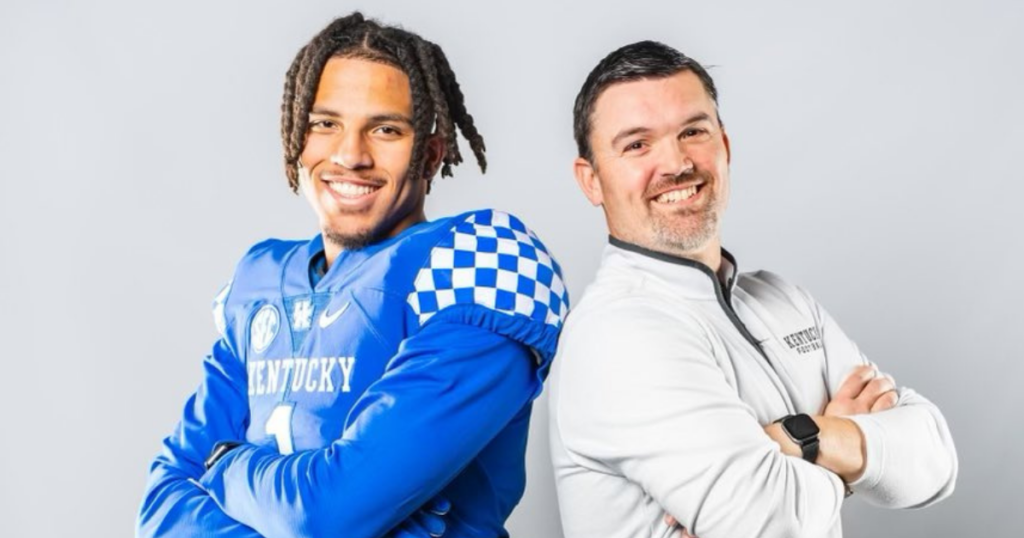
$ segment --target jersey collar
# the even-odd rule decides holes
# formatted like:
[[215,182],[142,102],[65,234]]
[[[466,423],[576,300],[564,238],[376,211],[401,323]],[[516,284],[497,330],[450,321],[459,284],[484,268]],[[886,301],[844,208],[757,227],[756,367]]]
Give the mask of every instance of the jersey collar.
[[691,259],[653,250],[609,236],[609,246],[605,255],[620,255],[631,263],[659,277],[673,287],[682,286],[689,294],[707,297],[720,297],[729,302],[737,280],[738,266],[733,255],[723,248],[721,249],[722,261],[720,271],[721,279],[707,265]]

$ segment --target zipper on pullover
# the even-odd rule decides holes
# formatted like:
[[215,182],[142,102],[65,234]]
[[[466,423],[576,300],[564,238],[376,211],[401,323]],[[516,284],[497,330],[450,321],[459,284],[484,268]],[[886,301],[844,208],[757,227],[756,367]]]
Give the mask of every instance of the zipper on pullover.
[[[716,274],[704,264],[693,260],[672,255],[652,250],[630,243],[622,241],[609,235],[609,243],[618,248],[670,263],[686,266],[699,270],[709,277],[714,287],[718,302],[728,318],[748,343],[755,348],[759,355],[774,369],[771,361],[760,345],[759,341],[752,335],[739,318],[731,304],[731,295],[728,290],[723,287]],[[736,262],[732,255],[722,248],[722,255],[733,265],[734,271],[736,271]]]

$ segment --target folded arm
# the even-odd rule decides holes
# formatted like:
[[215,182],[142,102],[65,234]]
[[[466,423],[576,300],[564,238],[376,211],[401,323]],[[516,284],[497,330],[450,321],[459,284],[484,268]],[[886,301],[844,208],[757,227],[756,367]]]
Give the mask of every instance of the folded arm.
[[[563,340],[562,354],[586,359],[563,362],[558,422],[566,449],[581,460],[595,461],[637,483],[693,534],[705,538],[741,536],[824,536],[836,524],[844,495],[842,482],[836,475],[823,468],[784,454],[766,434],[748,405],[741,401],[724,370],[731,367],[716,360],[716,348],[697,319],[680,319],[669,310],[651,313],[649,306],[618,305],[614,315],[592,316],[575,327],[574,336]],[[742,517],[737,514],[737,507],[743,507]]]
[[136,536],[141,537],[191,537],[213,535],[237,538],[254,538],[260,536],[257,532],[226,515],[195,481],[203,474],[203,463],[216,441],[243,438],[248,414],[245,371],[222,338],[215,344],[211,353],[203,362],[203,383],[186,404],[182,419],[174,433],[164,440],[162,451],[151,466],[144,497],[137,520]]
[[[890,508],[911,508],[927,506],[943,499],[953,492],[958,470],[958,458],[948,426],[940,410],[923,396],[906,387],[896,387],[897,400],[892,408],[875,412],[849,411],[845,418],[856,424],[863,437],[864,462],[860,475],[850,482],[851,489],[873,504]],[[817,310],[828,367],[830,391],[835,399],[846,376],[860,366],[871,363],[862,355],[854,342],[848,338],[831,316],[818,303],[813,303]]]
[[283,455],[265,447],[244,445],[231,451],[202,477],[201,484],[227,514],[267,536],[328,536],[342,531],[349,538],[373,538],[384,534],[437,493],[492,440],[535,394],[538,385],[533,357],[525,346],[486,330],[457,323],[433,322],[405,341],[380,380],[372,384],[352,409],[350,423],[342,437],[323,449]]

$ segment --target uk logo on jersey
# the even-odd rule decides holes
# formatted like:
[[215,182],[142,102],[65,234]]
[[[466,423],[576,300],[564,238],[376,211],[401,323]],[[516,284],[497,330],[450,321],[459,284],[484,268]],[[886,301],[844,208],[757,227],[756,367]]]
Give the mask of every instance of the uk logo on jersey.
[[311,325],[311,321],[313,313],[312,301],[307,299],[295,302],[292,313],[292,329],[295,331],[299,331],[308,330]]
[[250,340],[253,352],[258,354],[266,350],[273,341],[277,334],[280,326],[280,316],[276,307],[268,304],[261,307],[252,320],[250,327]]

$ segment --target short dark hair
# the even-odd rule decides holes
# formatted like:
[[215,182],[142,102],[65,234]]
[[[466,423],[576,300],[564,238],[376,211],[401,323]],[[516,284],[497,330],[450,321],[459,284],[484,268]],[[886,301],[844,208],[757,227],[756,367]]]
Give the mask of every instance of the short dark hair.
[[[703,66],[693,59],[671,47],[656,41],[641,41],[618,48],[601,60],[588,76],[575,100],[574,111],[574,135],[580,156],[593,164],[593,153],[589,138],[596,101],[606,88],[617,83],[648,79],[666,78],[683,71],[693,72],[700,80],[704,88],[715,104],[717,116],[718,95],[714,82]],[[721,125],[720,115],[717,119]]]
[[409,31],[365,18],[361,13],[355,12],[347,16],[335,19],[299,51],[286,75],[281,111],[281,134],[284,147],[284,161],[290,187],[297,192],[299,184],[297,164],[306,143],[309,111],[313,104],[323,69],[331,57],[358,58],[390,65],[403,71],[409,78],[412,103],[415,138],[409,173],[422,175],[425,162],[425,141],[433,129],[442,137],[445,149],[441,171],[442,177],[452,175],[451,168],[462,162],[457,139],[456,127],[468,141],[482,172],[486,170],[484,142],[464,104],[463,94],[445,55],[439,46]]

